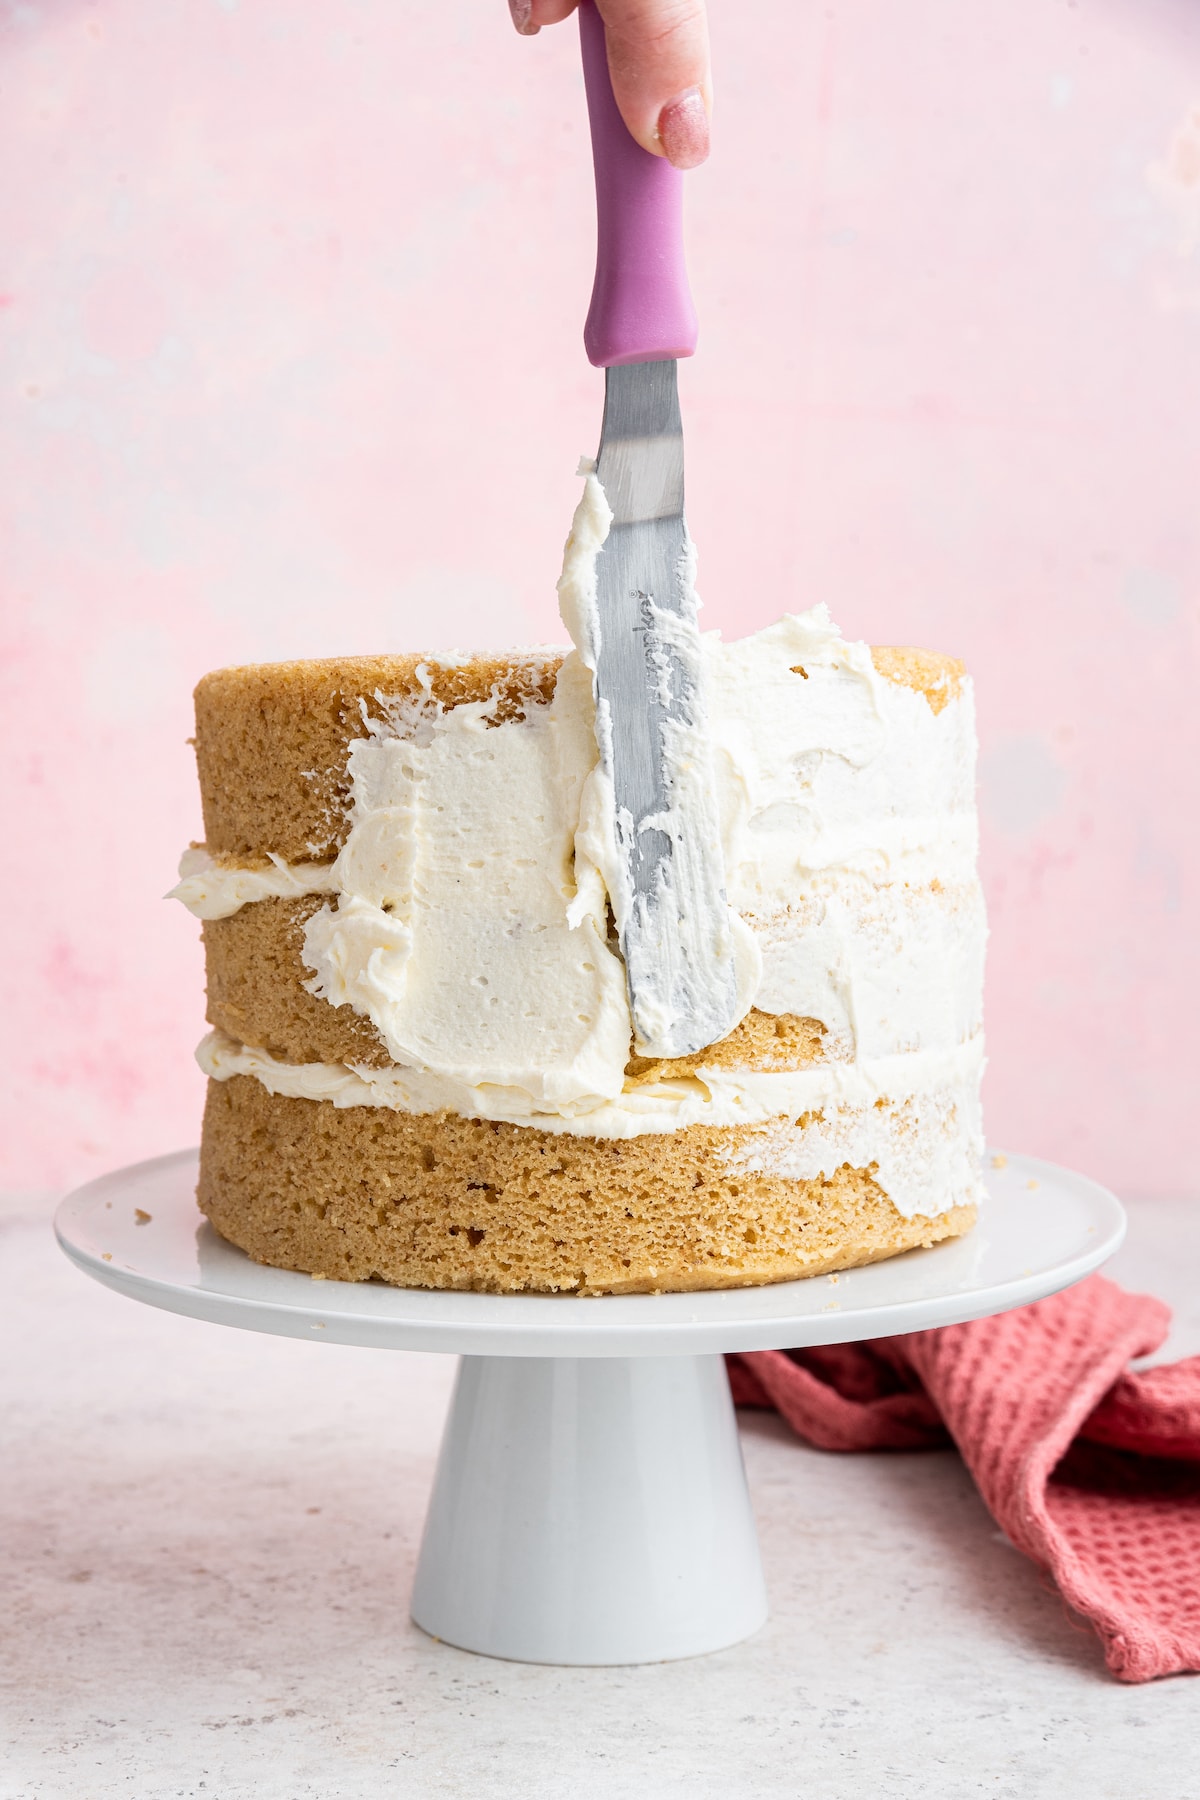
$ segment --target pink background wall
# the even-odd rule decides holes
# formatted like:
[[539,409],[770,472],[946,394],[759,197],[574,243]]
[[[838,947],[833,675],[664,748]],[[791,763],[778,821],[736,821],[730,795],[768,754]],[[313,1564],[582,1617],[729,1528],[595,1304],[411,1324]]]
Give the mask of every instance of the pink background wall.
[[[517,40],[501,0],[33,0],[0,11],[0,532],[6,881],[4,1181],[46,1188],[195,1139],[202,1085],[190,1053],[202,1029],[201,960],[193,922],[159,898],[199,820],[189,748],[191,684],[211,665],[283,656],[559,638],[553,590],[581,452],[595,448],[602,386],[580,351],[593,229],[574,28]],[[986,876],[991,908],[989,1126],[993,1140],[1077,1164],[1129,1192],[1195,1191],[1200,616],[1200,9],[1190,0],[715,1],[716,155],[689,183],[689,231],[703,347],[684,379],[692,517],[710,622],[734,635],[822,598],[850,634],[947,648],[967,657],[979,687]]]

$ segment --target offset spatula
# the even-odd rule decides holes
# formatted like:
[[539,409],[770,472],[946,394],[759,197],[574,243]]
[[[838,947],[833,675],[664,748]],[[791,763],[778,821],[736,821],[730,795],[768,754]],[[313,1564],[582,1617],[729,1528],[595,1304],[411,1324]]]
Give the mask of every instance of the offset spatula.
[[599,560],[594,688],[600,756],[614,786],[620,890],[611,895],[625,966],[637,1048],[645,1056],[681,1058],[728,1034],[738,1014],[733,945],[707,748],[696,598],[690,584],[691,551],[684,517],[683,442],[677,390],[677,359],[694,353],[697,331],[682,249],[682,175],[635,143],[619,115],[609,80],[603,23],[592,0],[582,0],[579,16],[596,180],[598,231],[597,270],[584,339],[590,361],[606,370],[606,394],[597,472],[614,518]]

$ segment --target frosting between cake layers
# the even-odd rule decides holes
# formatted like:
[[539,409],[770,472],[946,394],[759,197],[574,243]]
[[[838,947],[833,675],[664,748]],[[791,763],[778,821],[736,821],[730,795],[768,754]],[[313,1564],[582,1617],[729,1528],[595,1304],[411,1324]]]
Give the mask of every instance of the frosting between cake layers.
[[799,1180],[831,1175],[844,1164],[875,1167],[879,1183],[903,1215],[943,1213],[952,1194],[956,1205],[978,1198],[982,1144],[978,1092],[984,1049],[979,1035],[953,1048],[852,1063],[821,1062],[795,1071],[704,1068],[696,1075],[628,1084],[618,1097],[583,1113],[537,1111],[523,1091],[482,1084],[470,1086],[411,1068],[284,1063],[217,1030],[202,1041],[196,1058],[204,1072],[217,1081],[250,1075],[275,1095],[327,1101],[339,1108],[370,1106],[428,1115],[447,1109],[464,1116],[536,1128],[551,1134],[613,1139],[676,1131],[689,1126],[751,1127],[749,1135],[717,1150],[728,1171],[766,1171]]
[[290,864],[273,853],[264,867],[250,867],[219,863],[202,847],[192,846],[181,855],[178,871],[181,880],[165,896],[180,900],[195,917],[211,922],[232,916],[244,906],[268,898],[295,898],[316,894],[341,892],[332,865],[315,863]]

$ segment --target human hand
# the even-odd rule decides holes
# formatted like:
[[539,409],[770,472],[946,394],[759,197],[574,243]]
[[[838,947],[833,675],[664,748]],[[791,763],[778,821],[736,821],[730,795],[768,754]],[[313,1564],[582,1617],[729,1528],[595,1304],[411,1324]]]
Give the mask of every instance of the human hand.
[[[597,0],[606,30],[609,68],[614,96],[627,128],[639,144],[654,154],[664,156],[679,169],[691,169],[706,160],[709,150],[709,112],[711,97],[705,0]],[[514,24],[521,35],[534,36],[543,26],[562,21],[576,9],[577,0],[508,0]]]

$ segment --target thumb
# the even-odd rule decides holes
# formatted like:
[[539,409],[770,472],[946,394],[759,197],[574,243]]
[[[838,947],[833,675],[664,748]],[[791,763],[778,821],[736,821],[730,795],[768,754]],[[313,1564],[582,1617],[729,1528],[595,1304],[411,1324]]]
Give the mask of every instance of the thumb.
[[606,29],[610,75],[616,103],[631,134],[647,150],[663,156],[683,170],[704,162],[709,152],[709,109],[711,98],[707,26],[703,0],[597,0]]
[[[615,100],[630,133],[644,148],[684,169],[696,166],[708,157],[711,95],[707,27],[703,0],[599,0],[599,9],[605,25],[610,74]],[[575,11],[576,0],[508,0],[514,23],[522,35],[534,35],[544,26],[559,22]]]

